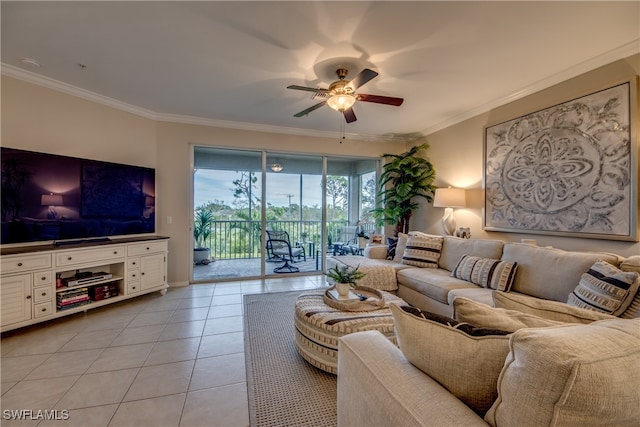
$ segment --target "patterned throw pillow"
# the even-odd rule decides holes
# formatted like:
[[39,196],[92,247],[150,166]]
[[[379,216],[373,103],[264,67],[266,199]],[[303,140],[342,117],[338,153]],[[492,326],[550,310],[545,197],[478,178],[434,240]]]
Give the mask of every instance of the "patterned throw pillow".
[[455,268],[451,273],[452,277],[471,282],[482,287],[507,292],[510,290],[514,280],[517,267],[517,262],[510,262],[467,255],[463,255]]
[[437,381],[479,414],[485,414],[497,397],[497,381],[509,350],[509,334],[504,331],[482,329],[412,307],[389,304],[393,316],[399,347],[409,362]]
[[419,267],[432,268],[437,268],[441,252],[443,242],[443,238],[439,236],[428,236],[423,234],[419,236],[408,236],[406,245],[403,254],[401,263]]
[[398,242],[398,238],[388,237],[387,238],[387,243],[388,249],[387,260],[393,260],[396,254],[396,249]]
[[582,275],[578,285],[569,296],[567,301],[569,305],[606,313],[616,316],[622,314],[631,303],[637,292],[640,285],[640,280],[637,272],[625,272],[602,260],[598,260],[588,271]]

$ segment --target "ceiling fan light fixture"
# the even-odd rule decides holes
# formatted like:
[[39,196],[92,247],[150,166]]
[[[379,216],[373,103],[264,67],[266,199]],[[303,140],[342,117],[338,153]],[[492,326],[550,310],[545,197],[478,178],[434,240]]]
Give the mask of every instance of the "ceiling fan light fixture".
[[337,111],[343,111],[348,109],[352,107],[356,100],[355,96],[348,94],[336,94],[327,99],[326,103],[333,109]]
[[271,166],[272,171],[276,172],[280,172],[284,169],[283,168],[280,164],[276,163],[272,165]]

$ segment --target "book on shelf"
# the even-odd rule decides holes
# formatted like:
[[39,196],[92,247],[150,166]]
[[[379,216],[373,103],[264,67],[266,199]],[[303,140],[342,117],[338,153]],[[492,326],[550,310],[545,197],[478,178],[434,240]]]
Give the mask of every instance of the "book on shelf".
[[80,301],[65,305],[63,305],[57,304],[57,309],[61,311],[85,305],[91,303],[91,300],[87,299],[87,300]]
[[59,298],[57,299],[57,303],[61,305],[65,305],[73,303],[80,301],[84,301],[90,299],[89,295],[87,294],[83,294],[85,295],[79,295],[71,297],[65,298]]

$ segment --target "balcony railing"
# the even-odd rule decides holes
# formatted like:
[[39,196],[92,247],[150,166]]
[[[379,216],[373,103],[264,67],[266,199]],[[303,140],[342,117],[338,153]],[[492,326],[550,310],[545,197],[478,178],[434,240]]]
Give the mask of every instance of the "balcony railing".
[[[205,246],[211,248],[211,254],[216,259],[223,260],[259,258],[264,245],[261,241],[261,221],[225,220],[223,221],[214,221],[211,230],[211,235]],[[320,248],[322,239],[322,221],[290,221],[278,220],[266,222],[268,229],[286,231],[289,235],[292,244],[299,242],[313,242],[316,248]],[[333,242],[353,238],[353,236],[343,236],[343,229],[349,224],[345,221],[333,221],[327,222],[327,232]],[[373,231],[373,224],[362,227],[366,231]]]

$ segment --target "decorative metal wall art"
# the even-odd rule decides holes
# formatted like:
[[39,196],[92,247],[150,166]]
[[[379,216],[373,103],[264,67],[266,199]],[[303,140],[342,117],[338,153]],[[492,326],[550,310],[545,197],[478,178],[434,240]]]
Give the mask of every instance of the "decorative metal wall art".
[[631,81],[486,128],[484,134],[484,176],[485,204],[483,226],[485,230],[619,240],[637,241],[637,215],[638,149],[635,132],[636,120],[636,81]]

